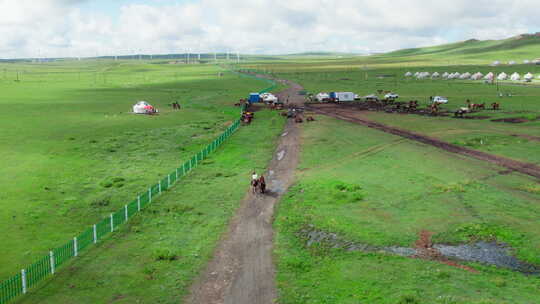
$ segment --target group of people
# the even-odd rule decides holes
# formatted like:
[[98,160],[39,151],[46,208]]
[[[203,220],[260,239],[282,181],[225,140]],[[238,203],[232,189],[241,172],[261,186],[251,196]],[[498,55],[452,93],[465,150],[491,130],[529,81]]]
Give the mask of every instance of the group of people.
[[257,193],[257,191],[258,191],[263,194],[266,192],[266,183],[263,175],[262,175],[259,177],[257,173],[254,171],[252,175],[251,184],[252,189],[253,193]]

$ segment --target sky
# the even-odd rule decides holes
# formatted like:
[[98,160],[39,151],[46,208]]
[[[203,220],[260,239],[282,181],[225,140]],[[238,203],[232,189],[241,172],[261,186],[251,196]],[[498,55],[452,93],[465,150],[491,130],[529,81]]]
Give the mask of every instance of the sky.
[[57,57],[83,57],[130,54],[160,54],[192,52],[239,52],[243,54],[285,54],[318,51],[358,53],[384,52],[404,48],[434,45],[470,39],[501,39],[520,34],[540,31],[540,19],[537,15],[538,0],[284,0],[54,0],[0,0],[0,58]]

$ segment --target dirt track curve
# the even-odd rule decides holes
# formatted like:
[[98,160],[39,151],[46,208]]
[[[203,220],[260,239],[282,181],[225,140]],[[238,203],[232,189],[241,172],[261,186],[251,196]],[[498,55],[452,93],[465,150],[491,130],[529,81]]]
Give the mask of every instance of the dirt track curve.
[[[223,237],[215,252],[212,260],[198,280],[192,287],[189,295],[186,299],[186,303],[197,304],[274,304],[277,297],[277,290],[275,284],[275,270],[272,258],[273,234],[272,224],[275,205],[293,182],[295,170],[298,163],[300,130],[293,120],[288,120],[273,158],[265,175],[268,193],[266,195],[254,194],[248,191],[229,227],[228,231]],[[300,86],[293,83],[288,83],[290,87],[279,94],[281,99],[289,99],[289,103],[303,104],[304,97],[298,95],[298,91],[303,90]],[[249,183],[250,177],[246,175],[246,187]]]
[[535,177],[540,179],[540,166],[530,163],[523,162],[483,152],[470,149],[442,141],[438,139],[397,128],[388,126],[377,122],[372,121],[362,117],[354,116],[354,110],[343,109],[338,106],[325,105],[323,106],[308,106],[309,110],[346,121],[362,125],[389,133],[429,145],[437,147],[447,151],[463,155],[492,163],[506,168],[515,171]]

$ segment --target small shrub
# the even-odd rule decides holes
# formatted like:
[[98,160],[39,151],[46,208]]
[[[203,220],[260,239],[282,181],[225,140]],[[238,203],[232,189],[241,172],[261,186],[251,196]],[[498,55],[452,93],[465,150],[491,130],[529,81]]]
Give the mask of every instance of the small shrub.
[[154,250],[153,255],[154,260],[159,261],[173,261],[178,259],[178,257],[174,252],[169,249],[159,248],[161,249],[158,249]]
[[503,278],[497,277],[492,280],[492,283],[496,286],[500,288],[503,287],[507,286],[507,282]]
[[104,198],[99,198],[91,202],[91,206],[96,207],[105,207],[110,205],[110,201],[111,202],[109,197],[102,197]]
[[413,295],[403,295],[397,303],[398,304],[419,304],[421,303],[417,296]]

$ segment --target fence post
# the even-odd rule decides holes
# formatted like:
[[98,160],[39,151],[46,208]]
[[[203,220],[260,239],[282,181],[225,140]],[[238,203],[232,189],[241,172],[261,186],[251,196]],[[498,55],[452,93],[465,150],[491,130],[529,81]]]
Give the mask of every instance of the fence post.
[[95,223],[93,226],[93,241],[95,245],[97,242],[97,227]]
[[160,194],[162,192],[161,181],[161,179],[158,183],[158,193]]
[[139,213],[141,210],[141,206],[140,195],[138,195],[137,200],[137,207]]
[[149,195],[149,203],[151,203],[152,196],[152,192],[150,187],[149,189],[149,193],[148,191]]
[[73,251],[74,257],[77,257],[78,255],[78,244],[77,237],[74,237],[73,240]]
[[182,166],[182,176],[185,175],[185,171],[186,171],[185,167],[185,163],[183,163]]
[[110,217],[110,222],[111,232],[115,231],[114,230],[114,222],[113,215],[111,212]]
[[125,219],[127,222],[129,217],[128,212],[128,205],[126,204],[124,208],[125,210]]
[[26,294],[27,292],[27,284],[26,271],[27,270],[23,269],[21,271],[22,290],[23,294]]
[[54,253],[52,250],[49,252],[50,262],[51,274],[55,274],[55,262]]
[[170,174],[166,177],[168,177],[167,180],[167,190],[170,186],[171,181]]
[[178,179],[179,173],[178,171],[178,168],[176,168],[175,173],[175,178],[176,176],[175,181],[179,180]]

